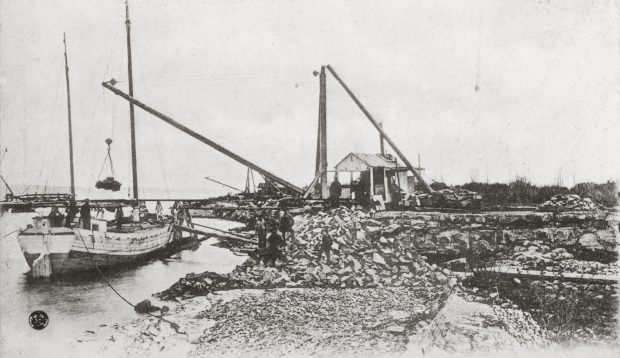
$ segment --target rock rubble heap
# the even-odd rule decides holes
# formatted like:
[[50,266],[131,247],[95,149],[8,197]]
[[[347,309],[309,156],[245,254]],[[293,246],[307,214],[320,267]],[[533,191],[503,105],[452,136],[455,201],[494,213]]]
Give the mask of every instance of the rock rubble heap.
[[501,263],[507,266],[514,266],[523,269],[541,270],[550,272],[559,271],[557,272],[580,273],[602,275],[618,275],[619,271],[617,263],[613,262],[607,263],[585,260],[579,260],[575,259],[573,254],[569,253],[565,248],[557,248],[551,249],[545,245],[532,245],[526,248],[522,247],[517,247],[517,252],[510,258],[515,261],[512,263],[505,261]]
[[316,356],[332,356],[345,353],[397,352],[405,350],[408,335],[428,325],[447,299],[448,292],[402,287],[390,287],[383,289],[345,290],[322,288],[310,290],[293,289],[267,292],[262,296],[246,295],[228,303],[217,304],[200,314],[196,318],[213,320],[217,323],[203,333],[196,353],[202,355],[224,351],[234,356],[255,357],[268,355],[281,356],[307,355],[309,351]]
[[[372,213],[340,207],[327,212],[320,212],[315,215],[297,215],[295,228],[296,236],[286,244],[286,262],[276,267],[268,267],[251,258],[230,273],[223,275],[210,272],[199,274],[189,274],[167,290],[159,294],[160,298],[190,297],[220,290],[243,288],[299,287],[365,288],[431,285],[447,285],[450,280],[445,272],[427,263],[416,252],[413,238],[402,237],[398,240],[393,239],[402,228],[397,224],[389,225],[372,217]],[[317,262],[318,251],[320,243],[320,233],[324,229],[328,230],[334,240],[330,262]]]
[[[421,194],[417,196],[418,205],[424,207],[442,207],[462,209],[471,209],[480,208],[482,203],[482,196],[476,192],[461,188],[447,188],[428,194]],[[410,203],[406,203],[407,206]]]
[[539,206],[539,210],[546,211],[594,211],[599,209],[600,207],[589,198],[580,198],[580,196],[575,194],[559,194],[554,196],[549,200],[545,202]]

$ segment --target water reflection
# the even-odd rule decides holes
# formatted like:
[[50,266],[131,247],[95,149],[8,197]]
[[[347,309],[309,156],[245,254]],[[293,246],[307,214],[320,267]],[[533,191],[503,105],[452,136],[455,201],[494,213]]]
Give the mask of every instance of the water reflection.
[[[20,353],[29,356],[38,356],[37,352],[46,353],[46,347],[53,347],[62,344],[75,344],[75,337],[100,325],[126,322],[136,317],[131,307],[124,302],[95,274],[38,280],[31,279],[28,273],[28,269],[14,234],[0,240],[0,306],[3,310],[0,326],[0,356],[14,356]],[[165,289],[189,272],[213,271],[223,273],[231,271],[237,265],[243,262],[244,257],[238,256],[225,249],[212,246],[217,240],[209,239],[193,250],[183,251],[166,260],[155,260],[141,266],[113,271],[106,271],[105,276],[115,288],[129,301],[135,303],[147,298],[157,304],[157,300],[150,296],[154,293]],[[28,223],[32,214],[7,214],[2,217],[1,229],[2,233],[8,233]],[[41,331],[35,331],[28,325],[28,315],[34,310],[43,310],[50,316],[49,326]],[[223,229],[229,229],[240,224],[212,219],[194,219],[198,223]]]

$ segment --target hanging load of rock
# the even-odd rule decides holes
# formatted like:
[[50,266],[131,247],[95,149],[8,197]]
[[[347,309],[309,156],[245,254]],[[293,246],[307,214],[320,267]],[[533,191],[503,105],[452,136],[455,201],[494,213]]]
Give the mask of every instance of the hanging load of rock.
[[100,177],[104,167],[107,161],[109,161],[109,165],[112,176],[108,176],[103,180],[97,180],[95,187],[98,189],[109,190],[115,192],[119,191],[121,187],[121,183],[115,179],[115,173],[110,152],[111,150],[110,144],[113,142],[111,138],[108,138],[104,141],[107,145],[107,153],[100,171],[99,176]]
[[114,179],[114,177],[108,177],[103,180],[98,180],[95,186],[97,189],[101,189],[108,190],[116,192],[120,190],[121,187],[121,183]]
[[540,211],[594,211],[600,209],[599,205],[595,204],[590,198],[580,198],[580,196],[575,194],[559,194],[554,196],[549,200],[540,205],[539,208]]

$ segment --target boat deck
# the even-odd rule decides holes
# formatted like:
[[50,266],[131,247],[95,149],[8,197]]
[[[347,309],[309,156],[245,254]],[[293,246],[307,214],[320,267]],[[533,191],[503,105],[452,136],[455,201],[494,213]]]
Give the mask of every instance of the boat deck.
[[37,228],[31,227],[21,231],[20,235],[41,235],[45,234],[58,235],[73,235],[74,233],[71,228],[61,227],[53,227]]
[[113,233],[132,233],[148,229],[162,228],[166,225],[162,222],[155,223],[147,222],[127,223],[123,223],[121,228],[119,230],[113,222],[109,222],[107,231]]

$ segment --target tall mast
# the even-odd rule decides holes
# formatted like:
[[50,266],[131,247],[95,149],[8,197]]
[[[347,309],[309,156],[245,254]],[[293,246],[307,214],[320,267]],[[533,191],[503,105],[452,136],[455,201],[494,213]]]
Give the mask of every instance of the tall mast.
[[[133,195],[134,199],[138,199],[138,189],[137,166],[136,152],[135,129],[134,106],[130,101],[129,107],[130,109],[130,118],[131,140],[132,161]],[[125,1],[126,9],[126,18],[125,25],[126,23],[127,43],[128,67],[128,77],[129,95],[133,98],[133,84],[132,67],[131,44],[130,30],[131,24],[129,17],[129,11],[128,0]]]
[[75,198],[74,166],[73,157],[73,149],[72,130],[71,107],[70,91],[69,72],[67,52],[66,43],[66,38],[63,32],[64,55],[65,61],[66,87],[67,95],[68,119],[69,146],[70,166],[70,183],[71,181],[70,190],[71,193]]

